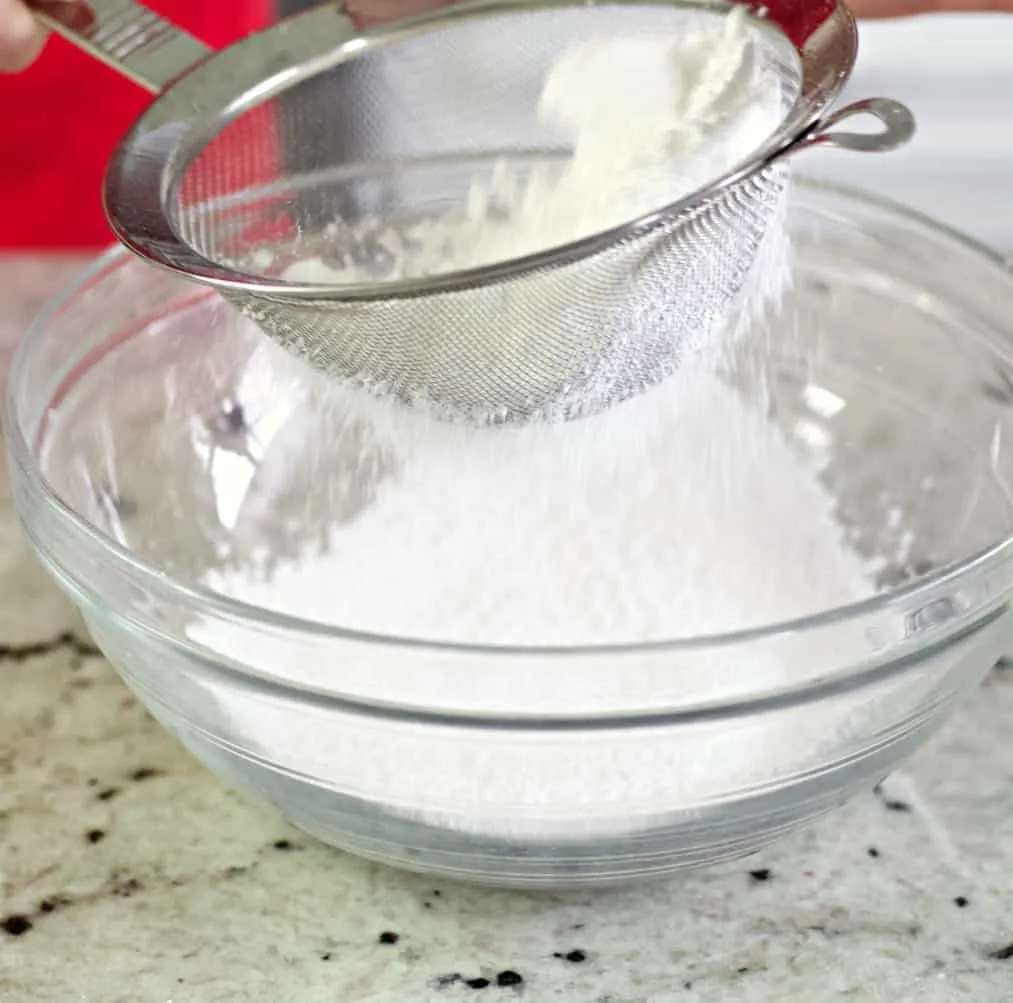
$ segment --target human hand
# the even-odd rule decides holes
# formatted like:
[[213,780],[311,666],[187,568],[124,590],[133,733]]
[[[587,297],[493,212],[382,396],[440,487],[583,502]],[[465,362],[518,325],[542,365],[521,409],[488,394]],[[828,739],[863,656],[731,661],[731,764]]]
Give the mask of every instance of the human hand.
[[0,0],[0,72],[14,72],[26,68],[35,58],[44,44],[45,33],[25,4],[20,0]]
[[[0,0],[0,73],[15,72],[27,68],[35,59],[45,43],[46,32],[30,9],[29,0]],[[61,20],[81,28],[90,22],[92,15],[86,5],[75,6],[74,0],[32,0],[31,6],[38,8],[61,8]]]

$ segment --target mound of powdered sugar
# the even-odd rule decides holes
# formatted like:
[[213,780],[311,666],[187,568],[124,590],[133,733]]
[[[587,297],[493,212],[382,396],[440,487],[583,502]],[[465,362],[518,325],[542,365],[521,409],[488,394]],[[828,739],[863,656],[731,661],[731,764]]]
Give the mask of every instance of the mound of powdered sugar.
[[[360,631],[450,642],[522,645],[576,645],[652,641],[731,631],[788,619],[854,601],[870,591],[864,565],[844,546],[832,499],[766,417],[712,372],[683,373],[603,415],[562,425],[503,430],[454,426],[393,406],[334,395],[331,406],[371,430],[355,466],[383,455],[389,472],[376,484],[372,500],[351,521],[326,528],[326,547],[319,548],[320,526],[306,527],[305,553],[272,566],[263,577],[256,567],[208,577],[213,588],[264,608]],[[311,417],[304,436],[320,433]],[[318,472],[315,490],[324,490],[324,472]]]
[[[298,486],[317,500],[348,494],[347,482],[367,470],[370,482],[362,507],[341,517],[307,504],[303,521],[278,514],[285,545],[207,573],[210,588],[261,608],[369,634],[481,645],[580,646],[665,641],[778,623],[853,602],[873,592],[869,568],[846,544],[831,495],[758,403],[745,398],[720,376],[714,363],[729,354],[737,328],[728,328],[727,341],[653,389],[590,419],[506,429],[453,426],[330,382],[314,387],[315,407],[293,409],[279,494]],[[295,727],[283,704],[223,693],[223,711],[250,746],[288,770],[313,776],[329,788],[429,823],[505,836],[560,837],[633,831],[663,811],[697,806],[809,764],[814,750],[833,739],[835,717],[759,715],[736,724],[648,729],[628,737],[574,734],[545,743],[495,733],[483,741],[332,708],[312,720],[308,709]],[[420,651],[356,643],[346,659],[325,645],[313,659],[267,632],[252,639],[209,617],[190,626],[191,637],[207,651],[272,676],[390,704],[432,704],[444,710],[583,712],[629,706],[631,686],[646,694],[651,678],[668,694],[691,669],[668,661],[636,666],[636,683],[606,658],[558,668],[548,657],[487,663],[459,658],[445,670]],[[759,126],[746,115],[738,147],[725,135],[720,101],[749,99],[735,18],[684,64],[685,78],[668,77],[659,107],[627,107],[598,93],[599,116],[589,115],[586,94],[574,94],[575,64],[600,58],[589,49],[564,60],[545,92],[545,104],[579,131],[569,191],[608,192],[639,176],[645,186],[622,198],[646,197],[687,151],[719,150],[727,168],[756,145]],[[828,653],[807,651],[804,666],[737,649],[734,659],[718,650],[691,666],[707,676],[704,696],[721,696],[745,676],[770,688],[789,686]],[[537,228],[570,226],[582,207],[536,185],[518,218]],[[471,248],[478,259],[525,233],[490,231],[477,193],[471,241],[449,242],[454,256]],[[773,234],[773,252],[761,257],[757,288],[777,290],[783,274],[783,234]],[[278,378],[279,395],[298,364],[266,347],[260,358]],[[632,69],[652,66],[645,53],[616,42]],[[585,208],[599,220],[610,200],[591,199]],[[620,185],[612,168],[631,157]]]
[[[367,466],[381,455],[386,472],[362,511],[340,524],[307,524],[284,532],[303,541],[283,559],[273,551],[205,578],[214,590],[262,608],[360,631],[433,640],[520,645],[587,645],[686,638],[784,621],[862,599],[874,592],[867,565],[849,549],[834,515],[834,500],[764,412],[711,372],[681,375],[601,416],[571,425],[507,431],[463,429],[356,400],[333,406],[370,430],[367,448],[356,438]],[[819,751],[836,745],[840,708],[805,706],[797,713],[637,730],[579,732],[539,742],[529,736],[413,726],[337,708],[289,717],[285,704],[221,691],[221,712],[258,753],[336,790],[428,824],[514,838],[574,838],[636,831],[653,823],[656,811],[688,810],[812,764]],[[789,656],[753,647],[656,656],[581,659],[577,663],[532,656],[494,663],[479,655],[442,659],[407,648],[360,645],[300,649],[272,634],[240,634],[211,618],[190,625],[190,637],[207,651],[270,676],[384,703],[503,713],[578,714],[681,698],[708,700],[750,686],[773,689],[793,685],[837,656],[812,645]],[[300,429],[300,413],[285,434],[287,482],[330,490],[306,438],[322,430],[317,416]]]

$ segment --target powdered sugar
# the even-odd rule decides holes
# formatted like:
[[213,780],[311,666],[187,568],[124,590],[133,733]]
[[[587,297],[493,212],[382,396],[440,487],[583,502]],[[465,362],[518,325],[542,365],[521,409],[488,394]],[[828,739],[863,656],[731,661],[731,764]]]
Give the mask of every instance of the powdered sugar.
[[[459,428],[360,399],[330,402],[356,429],[369,428],[368,447],[354,447],[372,471],[385,469],[363,509],[342,523],[307,523],[285,534],[299,543],[285,558],[270,550],[245,565],[207,575],[210,587],[256,606],[358,631],[434,640],[510,645],[593,645],[686,638],[780,622],[861,599],[874,591],[865,563],[847,548],[828,492],[762,410],[709,370],[683,374],[593,420],[513,431]],[[565,742],[513,741],[507,733],[415,726],[331,707],[313,726],[307,709],[297,732],[287,726],[284,704],[243,699],[229,692],[222,707],[236,732],[269,747],[280,764],[379,808],[432,825],[509,838],[586,838],[638,831],[655,823],[658,810],[690,810],[813,763],[821,748],[838,745],[839,708],[806,706],[798,713],[582,736],[579,729]],[[408,648],[355,644],[334,659],[292,647],[283,636],[235,634],[226,623],[208,619],[190,626],[192,640],[221,657],[269,675],[384,703],[470,712],[580,714],[679,702],[681,685],[689,702],[789,687],[835,661],[836,653],[810,644],[802,650],[743,646],[690,653],[572,659],[519,655],[501,662],[478,654],[447,659]],[[341,479],[314,469],[318,418],[286,431],[288,487],[302,483],[323,494]]]
[[[746,27],[744,7],[717,23],[708,18],[677,36],[640,36],[597,39],[571,49],[555,64],[544,83],[538,107],[539,118],[573,148],[573,155],[561,165],[500,160],[490,177],[473,177],[465,202],[405,227],[389,225],[382,217],[368,217],[356,224],[362,234],[351,244],[369,243],[380,250],[386,279],[419,278],[506,261],[555,247],[623,224],[680,199],[720,177],[759,148],[779,125],[783,99],[777,77],[765,69]],[[338,267],[315,257],[294,263],[283,273],[289,281],[337,284],[375,279],[376,256],[367,265],[350,257]]]
[[[502,429],[450,425],[336,383],[290,380],[312,388],[317,406],[294,412],[282,490],[300,486],[316,500],[301,525],[286,527],[284,552],[271,545],[242,565],[211,571],[205,580],[213,589],[261,608],[368,634],[480,645],[570,647],[644,643],[730,632],[791,620],[871,595],[869,568],[844,542],[831,497],[794,446],[768,419],[761,400],[744,398],[721,373],[740,327],[715,328],[713,350],[687,361],[666,381],[594,417],[565,424]],[[813,748],[828,740],[826,720],[758,716],[732,731],[710,726],[642,732],[618,743],[581,742],[578,759],[498,739],[487,745],[334,710],[315,731],[286,736],[286,768],[322,778],[330,788],[425,822],[497,835],[548,837],[632,831],[656,809],[697,805],[809,761]],[[562,61],[543,95],[545,109],[579,134],[561,198],[558,179],[541,179],[517,195],[519,229],[492,225],[485,194],[474,190],[467,233],[435,242],[457,262],[466,251],[470,261],[581,222],[596,227],[618,204],[625,216],[633,198],[653,199],[671,180],[673,165],[703,164],[708,174],[738,148],[717,142],[725,119],[722,102],[747,102],[758,118],[732,134],[748,153],[764,129],[764,92],[750,94],[751,71],[733,19],[682,67],[688,77],[672,74],[671,49],[654,39],[620,40],[608,51],[635,75],[658,73],[657,108],[630,108],[608,92],[577,94],[577,83],[606,49],[585,49]],[[464,709],[580,712],[590,698],[599,709],[628,706],[626,680],[603,662],[589,665],[573,698],[546,661],[458,669],[430,698],[444,710]],[[354,667],[302,663],[282,641],[233,635],[226,624],[211,620],[191,626],[193,640],[231,660],[278,677],[341,690],[352,681],[376,703],[400,704],[419,696],[412,649],[360,651]],[[790,686],[803,668],[766,652],[740,652],[731,661],[718,651],[680,669],[707,675],[706,696],[733,690],[744,675],[769,688]],[[775,296],[784,277],[786,243],[777,231],[769,234],[752,287]],[[281,708],[236,700],[230,709],[241,732],[263,736],[284,725]],[[318,501],[345,493],[349,476],[368,480],[361,508],[339,519]],[[282,393],[297,364],[263,350]],[[674,686],[669,663],[654,669],[667,694]],[[320,466],[323,454],[343,446],[347,452],[332,466]],[[505,173],[497,198],[514,184]]]
[[327,528],[323,553],[317,543],[321,527],[310,527],[305,551],[261,580],[254,569],[209,579],[214,588],[259,606],[360,631],[453,642],[550,645],[638,642],[731,631],[791,618],[853,601],[870,591],[863,565],[843,547],[831,499],[768,421],[715,374],[704,371],[684,374],[599,417],[562,425],[498,431],[452,426],[378,403],[367,408],[351,399],[339,406],[348,414],[368,415],[369,440],[362,459],[383,456],[390,473],[377,484],[372,502],[349,523]]

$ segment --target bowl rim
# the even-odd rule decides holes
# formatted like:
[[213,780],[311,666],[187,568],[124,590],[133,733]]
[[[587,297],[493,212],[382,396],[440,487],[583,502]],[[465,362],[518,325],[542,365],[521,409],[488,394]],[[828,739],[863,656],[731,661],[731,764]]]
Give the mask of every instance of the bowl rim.
[[[452,642],[360,631],[270,610],[218,593],[203,585],[180,582],[149,561],[144,560],[73,510],[50,485],[23,433],[18,416],[17,389],[31,357],[33,343],[92,280],[112,266],[133,259],[128,248],[116,244],[83,268],[37,313],[16,346],[9,369],[2,414],[8,457],[33,503],[51,513],[71,537],[98,548],[115,569],[139,580],[155,594],[170,594],[212,613],[243,623],[329,641],[342,641],[439,653],[503,658],[511,656],[559,658],[582,656],[681,653],[736,646],[841,625],[886,612],[974,572],[1013,557],[1013,532],[998,542],[903,585],[848,604],[801,617],[723,633],[639,642],[583,645],[517,645]],[[914,225],[979,258],[982,264],[998,271],[1013,287],[1013,273],[1005,257],[985,244],[940,221],[888,198],[851,186],[823,180],[796,179],[797,188],[885,211],[899,221]],[[289,688],[303,688],[278,676]]]

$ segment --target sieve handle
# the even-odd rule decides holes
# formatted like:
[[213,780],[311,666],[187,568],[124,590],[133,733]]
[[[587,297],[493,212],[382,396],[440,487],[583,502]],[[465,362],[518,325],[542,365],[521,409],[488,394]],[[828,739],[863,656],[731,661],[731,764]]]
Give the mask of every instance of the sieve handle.
[[28,5],[43,26],[56,32],[87,53],[105,63],[153,94],[158,94],[169,84],[211,53],[211,49],[150,9],[132,0],[28,0]]
[[[888,152],[906,144],[915,133],[915,119],[911,111],[904,105],[894,100],[883,98],[872,98],[852,103],[815,122],[796,140],[777,153],[773,159],[793,155],[802,150],[820,147],[830,147],[865,153]],[[850,119],[863,116],[872,117],[880,122],[881,128],[874,132],[854,132],[838,130],[837,126]]]

